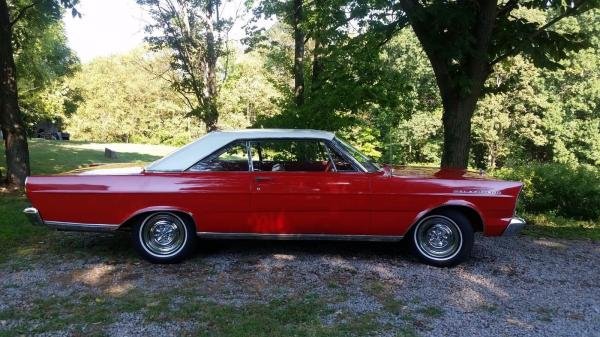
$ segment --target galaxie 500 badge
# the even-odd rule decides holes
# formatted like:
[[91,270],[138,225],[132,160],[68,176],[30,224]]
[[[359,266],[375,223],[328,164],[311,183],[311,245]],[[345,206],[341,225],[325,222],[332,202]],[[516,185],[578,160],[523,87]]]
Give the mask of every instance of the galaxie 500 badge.
[[500,191],[494,190],[490,190],[472,189],[457,189],[452,191],[455,193],[460,194],[476,194],[495,195],[500,195],[501,193]]

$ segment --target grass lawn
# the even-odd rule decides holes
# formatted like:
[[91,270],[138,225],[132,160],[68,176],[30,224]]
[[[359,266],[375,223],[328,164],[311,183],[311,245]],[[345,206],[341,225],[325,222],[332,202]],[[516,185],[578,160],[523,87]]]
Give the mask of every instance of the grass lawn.
[[523,231],[523,234],[535,237],[544,237],[568,239],[591,239],[595,241],[600,241],[600,221],[589,221],[575,220],[548,214],[524,214],[523,216],[526,220],[528,224]]
[[[40,139],[33,139],[29,141],[32,175],[60,173],[99,163],[148,163],[158,159],[167,154],[174,149],[174,147],[154,145],[126,144],[101,144],[85,142],[79,142],[71,141],[67,142],[59,141],[52,141]],[[107,147],[118,152],[118,158],[114,159],[109,159],[104,156],[104,148]],[[6,172],[3,145],[1,145],[0,164],[0,170],[4,173]]]

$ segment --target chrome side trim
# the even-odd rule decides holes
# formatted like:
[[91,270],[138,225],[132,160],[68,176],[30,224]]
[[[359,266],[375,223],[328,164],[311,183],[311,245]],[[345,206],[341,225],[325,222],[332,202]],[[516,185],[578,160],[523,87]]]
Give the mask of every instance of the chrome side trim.
[[68,231],[76,231],[99,232],[109,232],[114,231],[118,229],[120,225],[116,224],[100,224],[78,223],[69,222],[51,221],[44,221],[41,216],[39,212],[36,208],[32,207],[28,207],[23,210],[24,214],[28,217],[30,222],[35,225],[43,226],[44,225],[54,229]]
[[502,235],[505,236],[511,236],[515,235],[521,231],[524,227],[526,225],[526,221],[523,219],[519,217],[512,217],[507,227],[503,233]]
[[381,242],[385,241],[392,242],[396,242],[402,240],[404,236],[378,235],[347,235],[325,234],[272,234],[250,233],[233,233],[211,232],[197,232],[197,236],[201,238],[218,239],[247,239],[270,240],[315,240],[338,241],[372,241]]
[[111,224],[99,224],[77,223],[67,222],[49,221],[45,221],[44,224],[51,228],[59,230],[68,231],[74,231],[97,232],[109,232],[117,230],[119,227],[119,225]]
[[44,223],[37,209],[33,207],[28,207],[23,210],[23,213],[27,216],[29,220],[33,225],[37,225],[39,226],[44,225]]

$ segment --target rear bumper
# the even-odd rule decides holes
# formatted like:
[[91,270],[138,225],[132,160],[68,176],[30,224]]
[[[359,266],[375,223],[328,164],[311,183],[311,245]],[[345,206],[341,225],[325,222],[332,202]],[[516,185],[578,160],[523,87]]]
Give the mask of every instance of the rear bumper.
[[32,207],[28,207],[23,210],[23,212],[28,218],[31,223],[35,225],[44,226],[58,230],[69,231],[97,232],[111,232],[117,230],[119,227],[119,225],[113,224],[101,224],[79,223],[68,222],[52,221],[44,221],[41,216],[39,212],[36,208]]
[[524,227],[526,224],[525,220],[519,217],[514,217],[510,220],[509,224],[505,230],[502,235],[505,236],[510,236],[515,235],[521,231]]
[[37,209],[33,207],[28,207],[23,210],[23,213],[27,216],[29,220],[32,224],[40,226],[44,225],[44,223]]

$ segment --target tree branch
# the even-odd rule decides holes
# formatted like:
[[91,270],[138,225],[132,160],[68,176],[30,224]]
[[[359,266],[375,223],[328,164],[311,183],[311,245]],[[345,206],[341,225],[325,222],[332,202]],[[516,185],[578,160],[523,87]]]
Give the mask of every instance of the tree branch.
[[487,76],[488,70],[488,53],[496,20],[497,0],[479,0],[479,9],[477,23],[474,28],[473,34],[475,37],[474,53],[468,59],[468,66],[469,76],[473,81],[472,85],[474,90],[481,87],[481,85]]
[[498,12],[497,16],[500,17],[507,15],[514,9],[518,6],[518,4],[519,0],[508,0],[508,1],[504,7],[498,11]]
[[[576,15],[579,8],[590,0],[581,0],[572,7],[571,7],[561,14],[557,16],[543,25],[534,32],[528,36],[527,41],[529,41],[537,36],[561,20],[569,16]],[[511,50],[499,56],[489,64],[490,68],[509,57],[517,54],[521,51],[519,46],[514,46]]]
[[438,86],[442,95],[442,99],[445,100],[445,94],[448,93],[452,85],[451,77],[446,60],[441,57],[437,51],[435,42],[432,41],[431,35],[437,33],[432,31],[423,17],[420,17],[423,12],[423,6],[416,0],[400,0],[402,8],[408,17],[409,21],[429,60],[433,69]]
[[573,15],[575,15],[577,10],[578,9],[584,4],[589,1],[587,0],[582,0],[577,3],[574,2],[574,6],[569,8],[565,12],[551,20],[547,23],[541,27],[539,28],[537,32],[533,34],[533,36],[537,36],[538,35],[544,30],[552,26],[564,18]]
[[171,69],[167,69],[161,73],[155,73],[152,69],[147,67],[140,61],[136,59],[134,62],[142,69],[155,77],[155,79],[159,78],[162,79],[171,85],[171,86],[176,92],[178,94],[184,99],[184,103],[192,110],[195,108],[191,101],[187,96],[185,91],[180,88],[177,84],[178,84],[177,80],[170,78],[165,75],[171,73]]
[[22,8],[21,9],[15,18],[9,23],[9,27],[11,27],[11,28],[25,15],[28,10],[36,6],[37,4],[37,2],[32,2],[32,3]]
[[387,27],[386,28],[385,37],[378,45],[378,47],[381,47],[389,42],[394,36],[394,35],[408,25],[409,21],[407,16],[405,15],[400,18],[392,23]]

